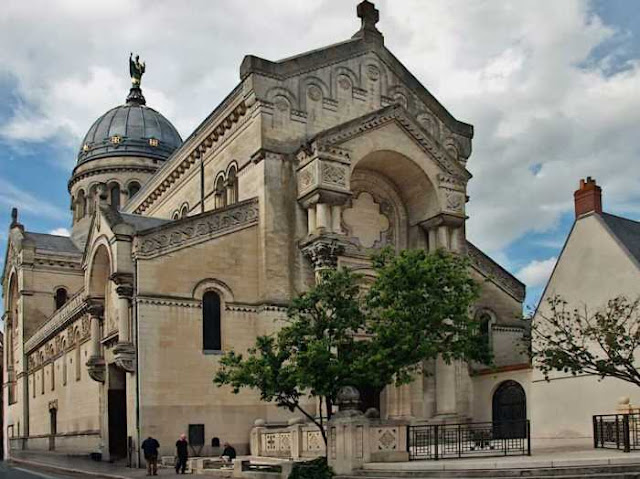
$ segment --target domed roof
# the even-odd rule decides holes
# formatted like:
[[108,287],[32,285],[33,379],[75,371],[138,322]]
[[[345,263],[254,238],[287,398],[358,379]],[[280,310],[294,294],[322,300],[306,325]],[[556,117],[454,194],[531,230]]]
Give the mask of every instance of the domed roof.
[[139,87],[130,90],[126,104],[113,108],[97,119],[90,128],[82,142],[78,156],[78,164],[94,159],[119,156],[130,156],[147,157],[162,160],[166,160],[182,143],[182,139],[173,125],[161,114],[147,105]]

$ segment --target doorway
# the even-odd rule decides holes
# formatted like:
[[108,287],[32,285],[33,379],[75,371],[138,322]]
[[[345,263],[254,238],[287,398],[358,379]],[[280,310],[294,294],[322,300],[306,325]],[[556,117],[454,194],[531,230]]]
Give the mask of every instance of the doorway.
[[55,439],[57,432],[57,409],[52,407],[49,411],[50,415],[50,425],[49,448],[50,452],[55,450]]
[[109,365],[109,369],[108,376],[109,380],[108,397],[108,421],[109,443],[110,460],[127,458],[127,418],[126,395],[126,373],[113,365]]
[[501,438],[522,438],[526,437],[526,431],[527,427],[526,422],[527,417],[526,410],[526,398],[524,390],[520,384],[515,381],[509,380],[499,385],[493,396],[493,412],[494,434]]

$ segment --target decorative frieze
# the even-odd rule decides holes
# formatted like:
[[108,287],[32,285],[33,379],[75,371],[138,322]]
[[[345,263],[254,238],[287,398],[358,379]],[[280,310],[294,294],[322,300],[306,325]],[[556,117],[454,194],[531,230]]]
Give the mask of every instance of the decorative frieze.
[[176,222],[155,228],[139,235],[134,246],[134,256],[138,258],[149,258],[154,257],[208,240],[257,224],[259,217],[258,198],[253,198],[218,210],[214,210]]
[[485,276],[494,282],[515,299],[520,302],[524,301],[525,295],[525,285],[519,281],[471,243],[467,241],[467,253],[473,265]]

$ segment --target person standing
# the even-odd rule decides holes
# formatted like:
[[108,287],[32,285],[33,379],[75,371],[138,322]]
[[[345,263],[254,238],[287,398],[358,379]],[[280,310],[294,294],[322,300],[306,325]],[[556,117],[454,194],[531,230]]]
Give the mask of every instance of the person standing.
[[180,473],[179,470],[183,474],[185,474],[188,456],[188,443],[186,439],[186,436],[183,432],[180,437],[176,443],[177,460],[175,468],[176,470],[176,474]]
[[147,463],[147,475],[157,475],[158,450],[160,446],[159,442],[155,439],[150,436],[142,442],[141,448],[143,451],[145,459]]

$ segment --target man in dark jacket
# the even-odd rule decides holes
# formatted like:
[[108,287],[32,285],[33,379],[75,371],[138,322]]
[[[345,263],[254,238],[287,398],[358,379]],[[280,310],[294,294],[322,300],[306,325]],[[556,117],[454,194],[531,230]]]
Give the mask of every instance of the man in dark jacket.
[[236,452],[234,448],[227,442],[224,442],[224,449],[221,455],[221,457],[224,463],[227,464],[233,463],[236,457]]
[[176,470],[177,475],[181,469],[181,474],[185,474],[186,467],[187,463],[188,453],[188,444],[185,434],[181,434],[179,439],[176,443],[177,460],[175,468]]
[[150,436],[142,442],[141,448],[143,451],[145,459],[147,463],[147,475],[157,475],[158,450],[160,446],[158,441]]

